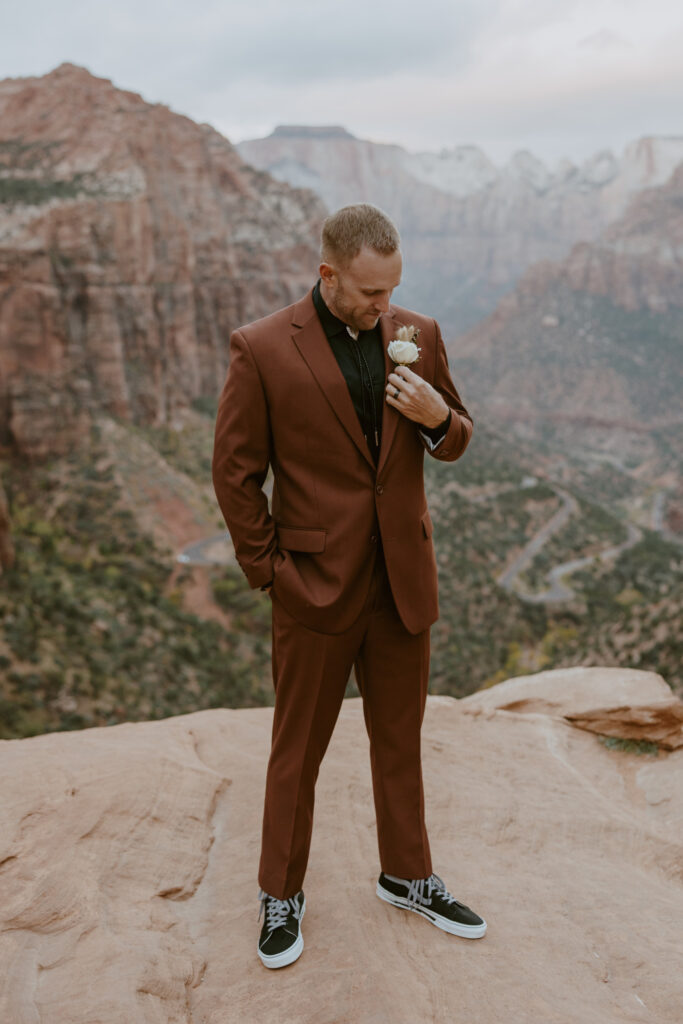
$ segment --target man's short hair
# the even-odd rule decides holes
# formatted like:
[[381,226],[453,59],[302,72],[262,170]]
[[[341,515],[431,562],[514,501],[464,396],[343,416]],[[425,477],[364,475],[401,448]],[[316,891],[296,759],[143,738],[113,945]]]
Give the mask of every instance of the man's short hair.
[[400,237],[396,225],[383,211],[371,204],[363,203],[343,207],[326,218],[322,226],[321,262],[348,266],[365,246],[382,255],[389,255],[400,249]]

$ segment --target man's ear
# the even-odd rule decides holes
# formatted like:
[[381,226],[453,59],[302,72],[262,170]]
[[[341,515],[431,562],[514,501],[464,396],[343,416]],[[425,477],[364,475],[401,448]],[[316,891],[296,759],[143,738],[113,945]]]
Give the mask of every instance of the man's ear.
[[319,269],[319,275],[322,281],[327,285],[334,285],[337,278],[337,272],[329,263],[321,262]]

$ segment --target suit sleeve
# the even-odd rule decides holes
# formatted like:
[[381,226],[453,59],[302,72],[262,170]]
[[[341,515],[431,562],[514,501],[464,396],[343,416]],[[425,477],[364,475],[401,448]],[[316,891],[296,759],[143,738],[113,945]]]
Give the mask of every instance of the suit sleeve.
[[259,371],[248,343],[239,330],[232,333],[230,344],[230,365],[220,397],[215,428],[212,474],[216,496],[234,545],[237,560],[252,588],[261,587],[273,579],[273,563],[277,549],[273,520],[269,512],[267,496],[262,489],[271,459],[272,445],[267,403]]
[[454,461],[463,454],[471,438],[473,426],[472,419],[461,400],[451,377],[445,348],[438,324],[434,321],[436,333],[436,355],[434,375],[432,385],[444,399],[450,410],[450,422],[444,437],[435,444],[430,445],[420,430],[418,434],[425,448],[431,456],[442,461]]

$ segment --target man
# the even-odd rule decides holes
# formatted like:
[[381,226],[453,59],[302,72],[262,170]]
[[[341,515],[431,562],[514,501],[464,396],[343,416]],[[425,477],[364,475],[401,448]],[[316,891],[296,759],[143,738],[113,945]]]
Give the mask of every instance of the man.
[[[430,625],[438,618],[437,579],[431,524],[423,487],[423,451],[446,462],[459,458],[469,441],[473,424],[452,382],[438,325],[434,320],[389,304],[402,270],[399,234],[387,215],[367,203],[343,208],[324,222],[318,283],[302,300],[232,333],[230,366],[218,407],[213,464],[214,486],[239,562],[252,588],[268,590],[272,601],[272,663],[275,699],[271,753],[267,773],[259,876],[261,909],[266,911],[257,951],[265,967],[277,968],[295,961],[303,950],[304,879],[311,838],[315,782],[354,666],[369,737],[381,872],[375,893],[388,903],[421,913],[440,928],[465,937],[482,937],[487,923],[449,893],[433,870],[424,819],[420,734],[428,683]],[[417,336],[419,351],[407,340],[407,352],[419,358],[409,365],[393,365],[387,346],[406,332]],[[271,511],[262,488],[270,465],[274,478]]]

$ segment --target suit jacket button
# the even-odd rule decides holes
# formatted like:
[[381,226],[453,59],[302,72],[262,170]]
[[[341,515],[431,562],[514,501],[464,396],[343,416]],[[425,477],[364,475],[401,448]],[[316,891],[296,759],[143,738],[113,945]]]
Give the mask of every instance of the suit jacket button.
[[371,544],[375,544],[377,541],[377,537],[376,535],[372,535],[370,539]]
[[384,490],[383,485],[379,484],[376,487],[376,493],[380,495],[382,494]]

